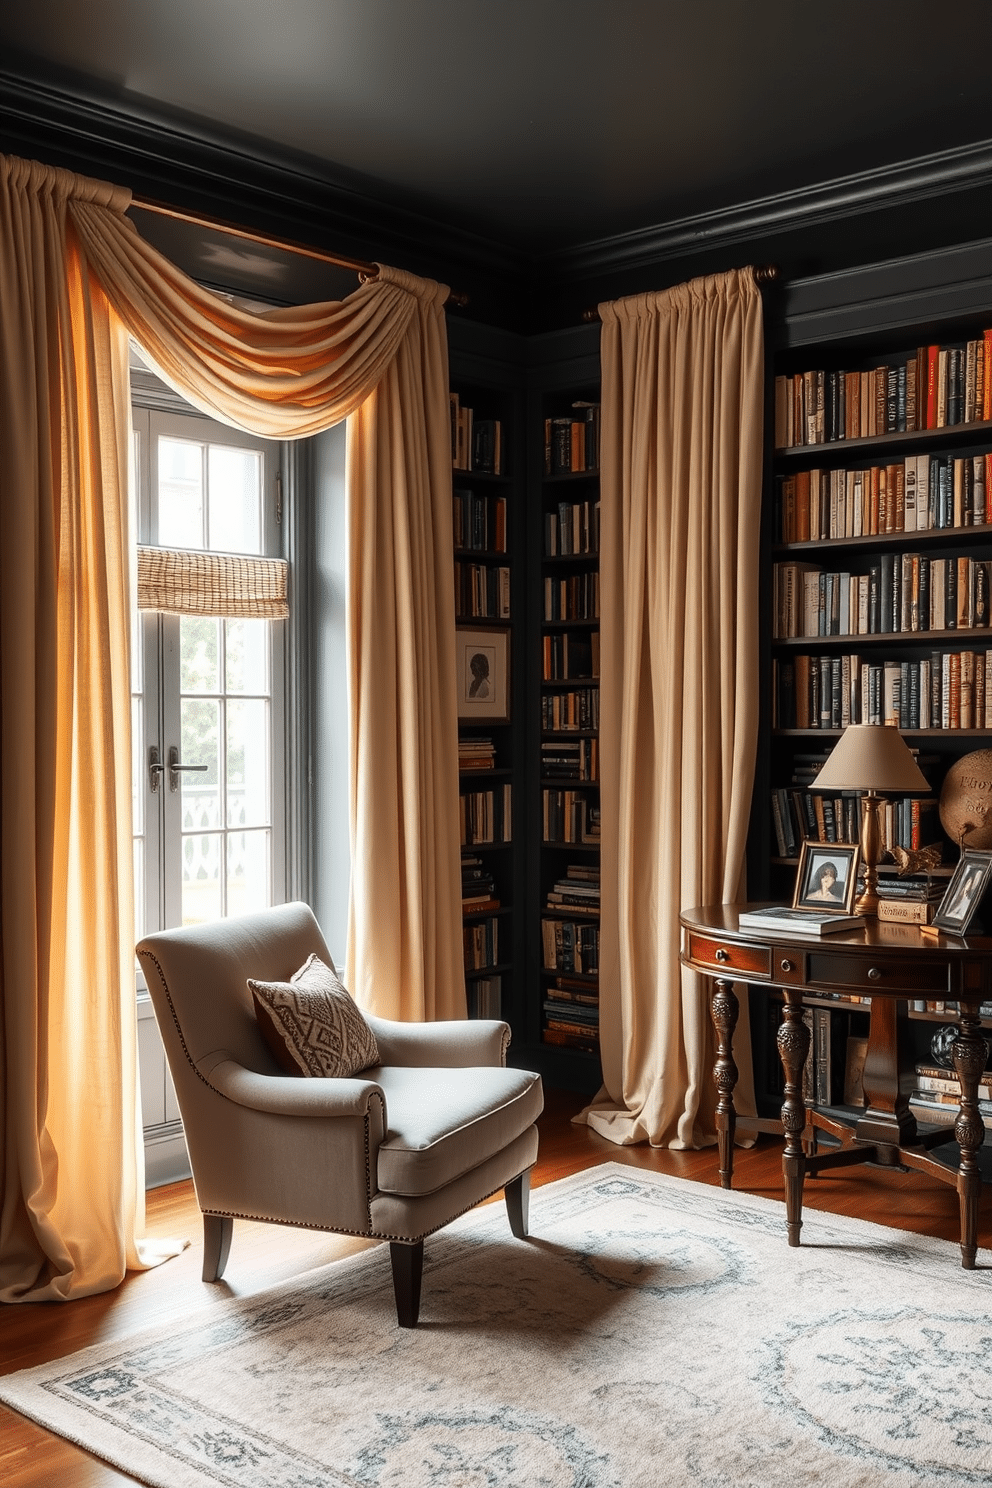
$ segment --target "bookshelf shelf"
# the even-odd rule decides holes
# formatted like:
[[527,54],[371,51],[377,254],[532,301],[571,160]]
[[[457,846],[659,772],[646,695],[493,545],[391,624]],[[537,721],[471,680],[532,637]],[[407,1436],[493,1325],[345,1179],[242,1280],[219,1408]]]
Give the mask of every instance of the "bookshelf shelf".
[[811,458],[818,463],[842,459],[847,452],[869,452],[875,449],[915,449],[952,447],[957,444],[980,444],[992,442],[992,421],[974,420],[931,429],[896,430],[887,433],[855,438],[836,439],[815,444],[794,445],[777,447],[773,452],[777,461],[794,463]]

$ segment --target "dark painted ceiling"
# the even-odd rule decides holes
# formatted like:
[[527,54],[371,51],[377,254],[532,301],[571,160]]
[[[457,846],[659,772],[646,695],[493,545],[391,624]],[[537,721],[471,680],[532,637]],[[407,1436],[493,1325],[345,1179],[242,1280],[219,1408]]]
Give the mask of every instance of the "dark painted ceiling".
[[142,100],[332,162],[339,179],[530,253],[588,241],[987,138],[992,64],[992,2],[964,0],[941,9],[928,0],[832,0],[828,5],[786,0],[398,0],[19,0],[2,0],[0,54],[6,67],[70,69],[110,98]]

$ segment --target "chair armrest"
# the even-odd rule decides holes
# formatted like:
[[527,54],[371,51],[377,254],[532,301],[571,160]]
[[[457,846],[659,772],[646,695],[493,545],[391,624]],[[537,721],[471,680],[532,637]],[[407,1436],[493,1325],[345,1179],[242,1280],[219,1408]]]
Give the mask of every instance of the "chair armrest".
[[199,1062],[198,1070],[210,1086],[236,1104],[261,1112],[302,1117],[365,1117],[372,1102],[379,1102],[385,1126],[385,1098],[381,1086],[370,1080],[261,1075],[226,1057],[211,1067],[209,1057]]
[[396,1022],[365,1013],[375,1035],[382,1065],[452,1068],[481,1066],[496,1067],[505,1065],[506,1051],[510,1041],[510,1028],[504,1021],[477,1019],[414,1023]]

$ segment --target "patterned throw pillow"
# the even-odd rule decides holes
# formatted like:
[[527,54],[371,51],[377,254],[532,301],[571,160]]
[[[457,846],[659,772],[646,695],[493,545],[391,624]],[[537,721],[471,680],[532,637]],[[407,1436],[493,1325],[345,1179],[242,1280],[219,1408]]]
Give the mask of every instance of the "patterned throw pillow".
[[288,982],[265,982],[248,979],[259,1025],[272,1054],[286,1074],[346,1078],[380,1062],[374,1033],[334,971],[313,954]]

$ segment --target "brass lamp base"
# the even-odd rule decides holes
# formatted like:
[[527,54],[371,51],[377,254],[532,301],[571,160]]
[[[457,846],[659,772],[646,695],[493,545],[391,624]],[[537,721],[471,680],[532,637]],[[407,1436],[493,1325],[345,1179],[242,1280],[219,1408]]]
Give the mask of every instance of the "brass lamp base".
[[881,843],[878,813],[882,803],[882,797],[873,791],[868,791],[862,799],[861,852],[864,877],[864,887],[854,906],[855,913],[868,917],[877,917],[879,902],[877,887],[878,880],[877,865]]

